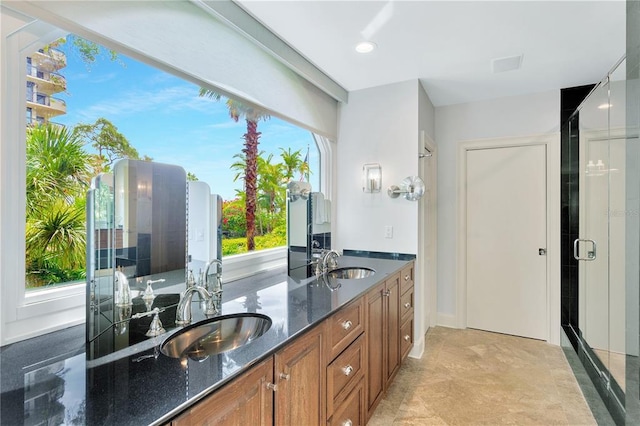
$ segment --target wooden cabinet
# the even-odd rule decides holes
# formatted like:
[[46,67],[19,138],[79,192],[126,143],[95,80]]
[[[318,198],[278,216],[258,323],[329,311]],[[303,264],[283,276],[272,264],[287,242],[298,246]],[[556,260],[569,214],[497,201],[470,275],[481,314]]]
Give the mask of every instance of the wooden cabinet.
[[327,346],[328,350],[327,359],[331,361],[354,341],[364,330],[364,298],[361,297],[347,306],[335,313],[328,319],[327,340]]
[[404,268],[330,316],[324,321],[290,343],[273,355],[183,413],[172,421],[172,426],[204,425],[329,425],[352,426],[365,425],[398,372],[402,360],[407,356],[413,345],[414,299],[414,267],[412,262]]
[[400,285],[401,287],[400,310],[400,350],[401,360],[405,359],[413,346],[414,340],[414,263],[412,262],[401,271]]
[[390,277],[367,294],[366,299],[366,329],[367,351],[367,410],[369,419],[382,397],[388,386],[399,370],[400,363],[400,275],[398,272]]
[[273,358],[269,358],[251,369],[225,386],[218,390],[172,421],[172,426],[232,425],[258,425],[265,426],[273,424],[273,392],[268,385],[273,383]]
[[326,363],[323,331],[326,323],[323,322],[275,354],[274,359],[274,372],[277,389],[274,394],[275,424],[280,425],[321,425],[326,423],[325,409],[326,397]]

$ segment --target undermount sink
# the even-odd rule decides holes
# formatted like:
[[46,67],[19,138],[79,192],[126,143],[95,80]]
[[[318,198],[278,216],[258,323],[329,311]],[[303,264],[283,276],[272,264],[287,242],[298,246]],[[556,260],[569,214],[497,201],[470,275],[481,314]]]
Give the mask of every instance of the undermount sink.
[[360,279],[368,277],[374,275],[375,271],[374,269],[363,267],[341,267],[330,271],[326,274],[331,278],[342,279]]
[[187,357],[197,360],[204,360],[210,355],[219,354],[242,346],[260,337],[270,329],[272,322],[268,316],[254,313],[239,313],[211,318],[188,326],[169,337],[161,345],[160,351],[165,355],[174,358],[182,358]]

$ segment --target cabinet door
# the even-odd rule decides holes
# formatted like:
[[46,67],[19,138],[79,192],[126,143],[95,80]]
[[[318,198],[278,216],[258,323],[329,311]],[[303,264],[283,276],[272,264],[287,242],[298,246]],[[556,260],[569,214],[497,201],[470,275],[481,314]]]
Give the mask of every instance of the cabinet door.
[[171,422],[172,426],[233,425],[258,425],[265,426],[273,424],[273,392],[266,385],[273,382],[273,358],[269,358],[200,402]]
[[386,304],[387,337],[387,357],[386,379],[385,390],[397,373],[400,366],[400,350],[401,352],[400,343],[400,275],[396,274],[390,278],[385,282],[386,286],[385,292]]
[[275,355],[275,379],[277,383],[277,390],[275,394],[275,424],[284,426],[309,425],[324,425],[326,421],[325,413],[326,385],[326,363],[324,355],[323,331],[325,323],[323,323],[296,340]]
[[368,413],[367,418],[369,418],[383,395],[387,375],[386,374],[386,331],[387,327],[384,314],[385,310],[386,297],[384,295],[385,286],[383,282],[367,294],[366,301],[366,320],[367,364],[366,380],[367,408]]

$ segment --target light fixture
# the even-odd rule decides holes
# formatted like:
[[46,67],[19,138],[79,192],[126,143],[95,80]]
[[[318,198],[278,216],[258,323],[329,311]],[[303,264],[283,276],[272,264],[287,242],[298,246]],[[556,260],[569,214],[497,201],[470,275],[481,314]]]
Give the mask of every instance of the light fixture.
[[366,54],[366,53],[370,53],[375,50],[377,46],[375,43],[368,41],[364,41],[359,43],[355,46],[355,48],[356,52]]
[[604,103],[600,105],[596,108],[601,109],[608,109],[612,107],[613,106],[609,103]]
[[363,183],[362,187],[364,193],[373,193],[381,191],[381,166],[376,163],[369,163],[363,165]]
[[399,186],[394,185],[390,186],[387,192],[391,198],[398,198],[401,194],[406,199],[410,201],[416,201],[420,199],[424,193],[425,189],[424,183],[420,177],[416,176],[410,176],[402,180]]

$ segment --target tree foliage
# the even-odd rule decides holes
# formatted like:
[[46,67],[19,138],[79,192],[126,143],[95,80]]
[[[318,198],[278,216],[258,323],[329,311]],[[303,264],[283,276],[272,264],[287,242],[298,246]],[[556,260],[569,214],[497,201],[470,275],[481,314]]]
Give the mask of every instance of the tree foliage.
[[[271,117],[263,110],[232,99],[227,99],[225,102],[228,108],[230,117],[237,122],[241,118],[245,119],[247,128],[246,132],[243,136],[245,142],[243,150],[245,164],[244,179],[245,205],[247,247],[249,251],[255,250],[256,221],[258,173],[257,166],[259,140],[261,133],[257,131],[259,121],[268,119]],[[221,94],[210,89],[205,88],[201,88],[199,93],[201,97],[207,97],[216,101],[221,101],[223,98]]]
[[33,287],[83,278],[84,275],[86,238],[85,221],[85,195],[91,174],[90,157],[82,148],[82,140],[65,128],[47,123],[27,129],[26,147],[27,157],[27,169],[26,196],[27,200],[26,225],[26,275],[27,287]]
[[[116,160],[125,158],[132,159],[140,159],[138,151],[132,146],[124,135],[120,133],[115,125],[105,118],[98,118],[94,124],[79,124],[74,127],[73,133],[87,144],[89,144],[98,151],[98,168],[97,173],[109,170]],[[145,160],[150,158],[145,156]]]

